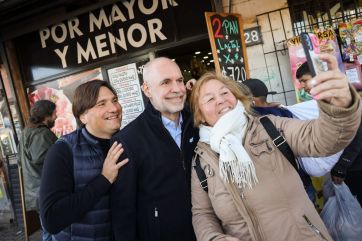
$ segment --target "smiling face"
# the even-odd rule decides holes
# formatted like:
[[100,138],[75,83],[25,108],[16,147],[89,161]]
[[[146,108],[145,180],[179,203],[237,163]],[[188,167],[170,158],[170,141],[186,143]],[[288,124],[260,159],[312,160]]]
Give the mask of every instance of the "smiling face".
[[110,139],[112,135],[119,129],[121,125],[122,113],[122,108],[118,101],[118,98],[105,86],[100,87],[98,96],[96,104],[91,108],[90,108],[80,115],[80,119],[85,126],[89,133],[97,137],[105,139]]
[[166,58],[159,58],[149,63],[149,65],[145,67],[144,71],[144,80],[145,80],[143,88],[145,94],[150,100],[155,109],[161,112],[162,116],[174,121],[178,120],[179,115],[180,111],[184,108],[184,104],[186,99],[186,89],[183,81],[183,77],[181,72],[177,64],[170,60]]
[[202,117],[202,121],[208,123],[206,124],[210,126],[214,126],[221,116],[233,109],[237,103],[237,99],[227,87],[220,81],[215,79],[212,79],[203,84],[200,89],[200,93],[198,103]]

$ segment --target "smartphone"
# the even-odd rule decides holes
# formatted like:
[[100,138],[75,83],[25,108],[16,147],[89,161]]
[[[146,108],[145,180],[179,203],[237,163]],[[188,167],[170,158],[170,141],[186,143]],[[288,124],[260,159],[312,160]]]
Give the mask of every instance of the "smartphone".
[[309,69],[313,78],[316,75],[321,72],[327,71],[328,69],[327,63],[319,59],[318,55],[315,52],[312,41],[309,34],[304,32],[300,35],[301,42],[306,56],[306,57]]

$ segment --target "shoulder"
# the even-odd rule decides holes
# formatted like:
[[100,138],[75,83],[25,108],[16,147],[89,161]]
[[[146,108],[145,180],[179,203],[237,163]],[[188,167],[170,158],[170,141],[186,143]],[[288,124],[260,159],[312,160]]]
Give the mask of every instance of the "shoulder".
[[31,136],[31,139],[39,141],[45,141],[54,143],[57,139],[56,135],[48,128],[44,126],[40,126],[42,127],[32,128],[28,128],[25,135]]
[[142,122],[143,116],[141,113],[136,119],[131,122],[126,126],[119,131],[118,131],[113,135],[112,139],[121,139],[129,137],[134,137],[142,132]]

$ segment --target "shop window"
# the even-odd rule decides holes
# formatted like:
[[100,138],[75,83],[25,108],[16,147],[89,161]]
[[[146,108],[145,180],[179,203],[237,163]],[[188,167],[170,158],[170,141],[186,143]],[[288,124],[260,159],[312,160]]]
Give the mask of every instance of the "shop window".
[[44,99],[52,101],[56,104],[56,108],[57,118],[55,122],[55,126],[51,129],[58,137],[71,132],[76,129],[76,122],[75,118],[72,113],[72,105],[74,90],[81,84],[95,79],[99,79],[103,80],[102,73],[100,67],[95,69],[86,71],[48,82],[44,84],[34,85],[29,87],[27,91],[30,104],[31,107],[36,101]]
[[[0,118],[0,145],[2,157],[14,155],[17,151],[16,145],[17,141],[17,137],[21,134],[21,125],[19,117],[16,106],[16,100],[10,86],[10,83],[6,72],[4,66],[0,65]],[[17,135],[14,135],[14,129],[15,131]]]

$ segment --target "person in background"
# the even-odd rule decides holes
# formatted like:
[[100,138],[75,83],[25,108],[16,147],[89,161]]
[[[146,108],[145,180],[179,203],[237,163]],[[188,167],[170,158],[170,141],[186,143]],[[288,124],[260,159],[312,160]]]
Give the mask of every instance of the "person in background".
[[267,87],[264,82],[258,79],[253,78],[249,79],[241,83],[247,86],[251,92],[253,101],[252,100],[253,108],[258,114],[265,115],[270,114],[279,116],[292,118],[293,117],[291,113],[286,109],[281,106],[280,103],[272,102],[267,102],[267,98],[268,94],[276,94],[275,90],[274,92],[269,92]]
[[[195,150],[207,177],[208,193],[202,189],[196,171],[192,171],[192,208],[194,229],[198,240],[255,240],[279,241],[300,240],[332,240],[319,215],[307,196],[296,170],[276,147],[260,122],[261,117],[250,114],[249,98],[241,93],[239,85],[226,77],[209,73],[199,79],[193,89],[190,103],[194,114],[194,124],[200,128],[200,140]],[[312,121],[303,121],[296,119],[276,117],[270,114],[269,119],[280,131],[296,156],[325,156],[345,147],[354,135],[359,124],[361,112],[359,108],[360,100],[355,90],[349,86],[345,75],[339,72],[336,59],[331,55],[321,53],[320,58],[328,63],[329,71],[324,75],[316,76],[312,82],[311,94],[317,98],[321,114],[319,119]]]
[[191,177],[191,161],[198,138],[198,131],[194,127],[189,111],[185,108],[186,92],[182,74],[177,64],[168,58],[161,57],[152,60],[145,65],[143,72],[144,83],[143,88],[144,93],[149,99],[145,111],[113,137],[112,140],[122,143],[125,151],[121,158],[127,157],[129,161],[128,165],[120,171],[117,179],[112,188],[111,203],[113,229],[116,241],[189,241],[196,240],[192,226],[190,181]]
[[300,87],[301,87],[297,92],[299,98],[297,98],[301,101],[306,101],[311,100],[313,99],[309,92],[310,92],[310,87],[305,83],[309,82],[307,81],[312,78],[312,76],[309,69],[308,64],[309,63],[305,62],[303,64],[299,66],[296,73],[296,77],[300,83]]
[[[56,135],[50,130],[53,126],[57,117],[56,112],[56,105],[52,102],[48,100],[40,100],[35,102],[30,111],[30,115],[29,124],[23,129],[19,145],[19,158],[22,169],[24,184],[26,212],[33,210],[39,212],[39,189],[42,176],[44,161],[47,152],[51,145],[55,143],[57,139]],[[51,241],[51,236],[42,225],[42,237],[43,241]]]
[[[277,116],[289,118],[293,118],[293,114],[287,109],[282,107],[280,104],[278,105],[275,103],[269,103],[265,100],[267,100],[267,95],[272,92],[268,92],[267,86],[261,80],[257,79],[250,79],[243,82],[243,84],[247,86],[252,94],[253,102],[252,109],[261,115],[267,115],[269,114]],[[310,177],[302,167],[298,169],[298,173],[302,181],[309,198],[314,203],[316,199],[316,192],[313,186],[312,181]]]
[[[359,202],[362,206],[362,185],[361,187],[362,179],[362,121],[354,138],[351,142],[337,157],[335,165],[331,168],[331,178],[334,184],[340,184],[344,181],[350,189],[353,195],[357,195],[356,196]],[[296,112],[296,115],[299,111],[304,118],[305,112],[309,112],[310,109],[316,109],[315,107],[316,105],[314,99],[304,104],[298,104],[295,106],[288,107],[293,113]],[[299,75],[302,76],[300,81],[308,81],[312,79],[312,76],[310,71],[308,65],[299,68],[297,74],[299,70]],[[310,90],[307,86],[305,91],[309,92]]]
[[73,100],[73,113],[80,127],[73,132],[62,137],[49,149],[45,161],[43,176],[40,189],[40,209],[45,228],[53,234],[53,239],[58,241],[71,240],[84,241],[97,240],[108,241],[113,240],[111,224],[111,215],[109,203],[109,196],[111,185],[115,180],[121,167],[127,163],[127,159],[117,162],[123,151],[122,145],[117,143],[110,144],[111,135],[118,131],[121,125],[122,110],[115,91],[107,82],[99,80],[92,80],[76,88]]

